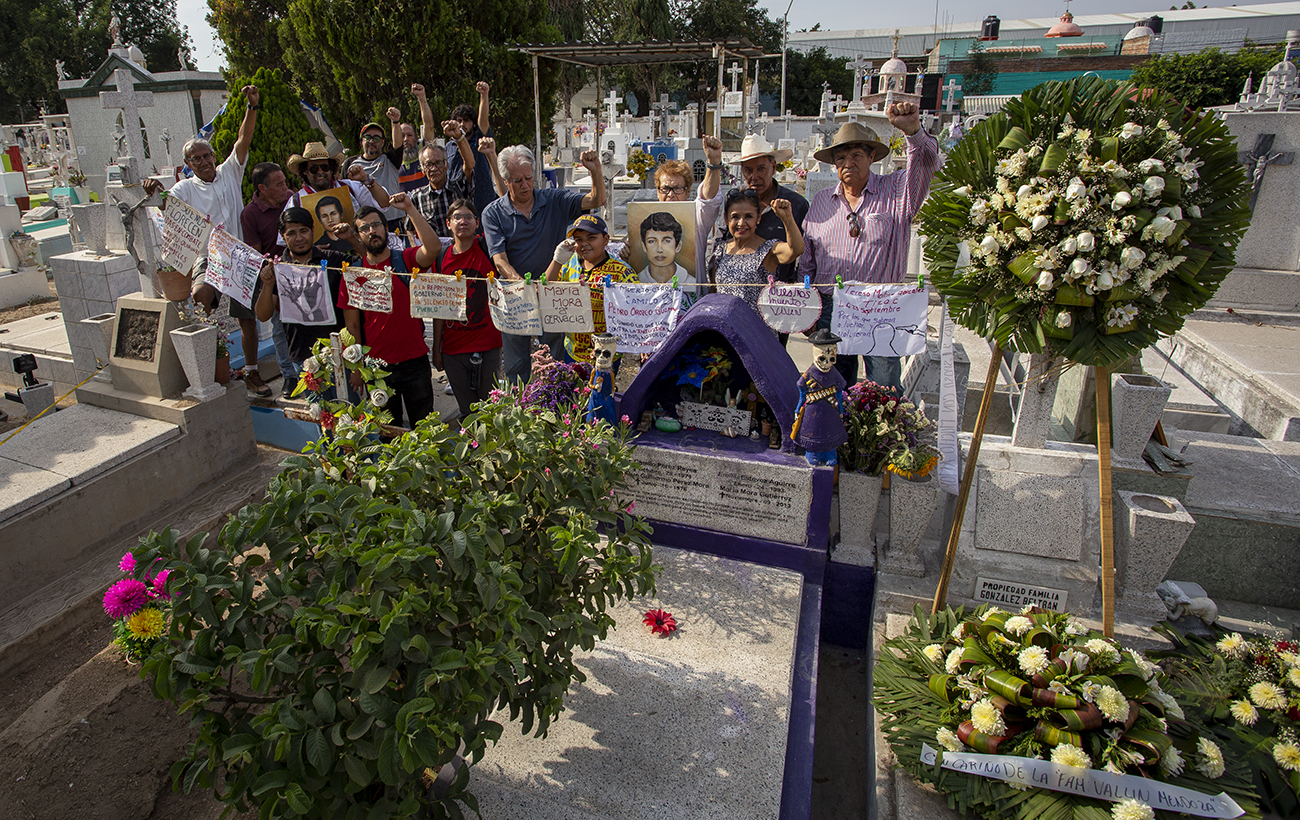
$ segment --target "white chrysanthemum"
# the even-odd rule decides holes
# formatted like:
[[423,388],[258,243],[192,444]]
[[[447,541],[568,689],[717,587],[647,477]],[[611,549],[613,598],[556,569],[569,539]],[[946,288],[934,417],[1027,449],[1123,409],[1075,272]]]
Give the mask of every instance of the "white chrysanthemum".
[[1129,648],[1126,652],[1131,660],[1141,669],[1144,680],[1149,680],[1157,672],[1157,667],[1138,652]]
[[1183,772],[1184,766],[1184,761],[1178,749],[1171,744],[1165,751],[1162,756],[1159,763],[1161,771],[1165,774],[1175,776],[1179,775]]
[[1033,624],[1031,620],[1025,617],[1017,615],[1008,619],[1005,624],[1004,629],[1018,637],[1022,636],[1032,628]]
[[1154,820],[1155,815],[1152,807],[1136,799],[1127,798],[1113,805],[1112,810],[1112,820]]
[[956,733],[945,727],[940,727],[936,732],[936,740],[947,752],[956,752],[961,751],[963,745],[959,737]]
[[937,663],[941,662],[945,657],[940,644],[930,644],[922,649],[922,653],[931,661]]
[[1259,713],[1255,706],[1248,700],[1243,699],[1235,701],[1231,704],[1230,710],[1233,717],[1239,722],[1247,726],[1252,726],[1258,721]]
[[1225,766],[1221,749],[1217,744],[1201,736],[1197,743],[1197,751],[1201,757],[1196,764],[1196,768],[1209,779],[1216,779],[1224,773]]
[[964,651],[962,647],[958,647],[951,651],[948,655],[945,661],[945,671],[949,674],[957,674],[960,668],[960,663]]
[[1061,743],[1054,748],[1051,755],[1051,762],[1058,764],[1080,768],[1092,768],[1092,761],[1089,755],[1081,748],[1069,743]]
[[952,631],[951,635],[954,640],[960,642],[964,639],[965,630],[966,624],[963,622],[957,625]]
[[1281,768],[1291,771],[1300,771],[1300,747],[1293,743],[1277,743],[1273,748],[1272,753],[1275,760]]
[[1173,696],[1164,692],[1157,691],[1152,693],[1155,697],[1165,708],[1166,714],[1177,719],[1184,719],[1185,715],[1181,707]]
[[1112,722],[1121,723],[1127,721],[1130,711],[1130,704],[1119,690],[1110,686],[1102,686],[1096,698],[1096,704],[1105,717]]
[[1019,668],[1028,675],[1032,675],[1042,672],[1050,665],[1050,659],[1045,649],[1038,646],[1031,646],[1021,651],[1018,655]]
[[1277,710],[1285,709],[1287,705],[1285,693],[1279,686],[1269,682],[1260,682],[1251,686],[1248,691],[1249,697],[1254,704],[1262,708]]
[[1118,652],[1110,642],[1100,638],[1095,638],[1088,641],[1084,644],[1084,649],[1095,659],[1100,662],[1108,664],[1113,664],[1119,661],[1119,656]]
[[1300,688],[1300,668],[1292,668],[1287,672],[1286,679],[1294,687]]
[[972,705],[971,714],[972,723],[976,730],[988,735],[997,736],[1005,734],[1006,728],[1000,712],[990,699],[984,699]]

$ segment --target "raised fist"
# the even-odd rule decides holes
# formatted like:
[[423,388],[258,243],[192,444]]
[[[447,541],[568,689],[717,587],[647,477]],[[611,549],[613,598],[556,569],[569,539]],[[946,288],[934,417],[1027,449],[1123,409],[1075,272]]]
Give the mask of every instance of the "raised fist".
[[242,91],[245,96],[247,104],[250,106],[258,106],[260,103],[260,93],[257,87],[253,85],[250,85],[243,87]]
[[478,81],[476,85],[476,89],[479,95],[482,96],[489,94],[489,84],[484,81]]
[[389,107],[386,112],[387,117],[394,123],[399,122],[401,118],[400,110],[395,107]]

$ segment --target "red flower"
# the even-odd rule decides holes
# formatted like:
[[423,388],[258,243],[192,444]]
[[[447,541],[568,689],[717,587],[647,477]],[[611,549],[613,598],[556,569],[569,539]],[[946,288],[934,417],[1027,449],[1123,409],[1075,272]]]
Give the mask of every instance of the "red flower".
[[1300,707],[1291,707],[1286,713],[1289,718],[1294,721],[1300,722]]
[[321,383],[317,377],[310,373],[304,373],[303,376],[307,389],[308,389],[314,392],[321,392]]
[[1275,645],[1277,652],[1295,652],[1299,646],[1297,642],[1283,641],[1277,641]]
[[662,609],[653,609],[646,612],[643,619],[644,624],[651,627],[652,634],[657,634],[668,635],[677,630],[677,624],[675,619],[672,614]]
[[319,421],[321,428],[328,431],[334,429],[335,423],[335,417],[331,412],[323,410]]

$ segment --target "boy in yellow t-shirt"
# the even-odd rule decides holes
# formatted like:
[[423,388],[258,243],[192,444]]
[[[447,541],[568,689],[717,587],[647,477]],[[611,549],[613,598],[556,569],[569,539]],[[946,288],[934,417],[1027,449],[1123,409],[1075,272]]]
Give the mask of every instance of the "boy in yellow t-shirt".
[[[574,221],[567,231],[568,238],[572,241],[573,251],[568,251],[568,241],[557,247],[555,258],[547,270],[547,281],[584,282],[590,290],[594,330],[595,334],[606,331],[604,307],[604,282],[607,274],[614,283],[634,283],[638,281],[637,276],[628,265],[607,253],[606,248],[610,240],[605,220],[593,214],[582,214]],[[569,333],[565,339],[565,352],[572,361],[590,362],[594,346],[589,333]],[[568,258],[561,262],[562,255]]]

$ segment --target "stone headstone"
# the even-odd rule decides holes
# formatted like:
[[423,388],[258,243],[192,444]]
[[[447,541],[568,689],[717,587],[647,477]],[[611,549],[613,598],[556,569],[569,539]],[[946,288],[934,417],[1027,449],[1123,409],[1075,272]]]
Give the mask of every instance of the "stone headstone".
[[1178,498],[1118,490],[1115,508],[1115,546],[1116,590],[1121,606],[1154,617],[1162,617],[1167,610],[1156,592],[1196,523]]
[[[1236,249],[1236,262],[1239,267],[1283,271],[1300,271],[1300,224],[1295,220],[1294,205],[1300,198],[1300,164],[1293,161],[1286,165],[1275,162],[1264,164],[1255,195],[1256,203],[1249,228]],[[1254,150],[1261,135],[1274,135],[1270,155],[1294,153],[1300,149],[1300,112],[1261,112],[1227,113],[1223,116],[1226,126],[1236,139],[1240,153],[1248,154]]]
[[72,218],[80,241],[88,251],[101,254],[107,252],[107,216],[106,205],[102,203],[92,203],[92,204],[72,206]]
[[808,171],[805,180],[805,198],[811,202],[816,193],[826,189],[835,187],[839,183],[838,175],[832,171]]
[[116,327],[110,357],[113,384],[116,389],[158,398],[176,398],[190,385],[168,334],[182,325],[182,319],[174,304],[160,299],[135,296],[124,296],[118,300]]

